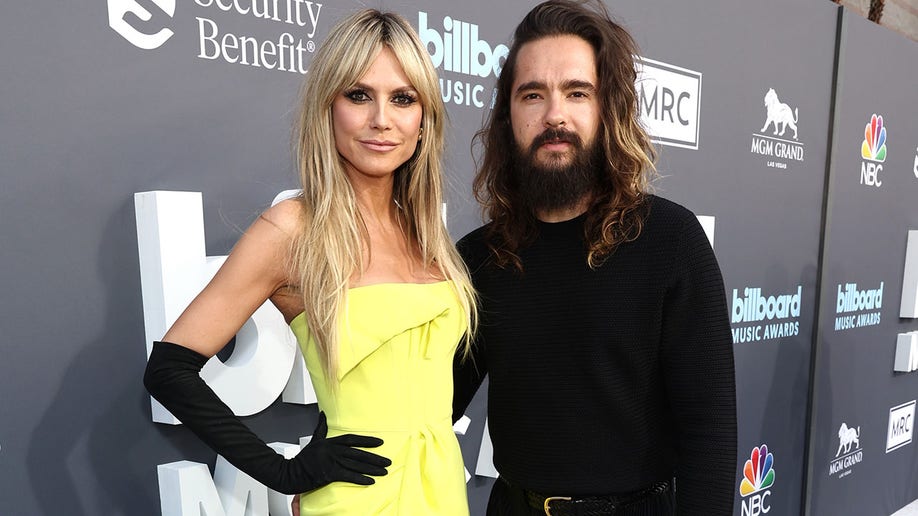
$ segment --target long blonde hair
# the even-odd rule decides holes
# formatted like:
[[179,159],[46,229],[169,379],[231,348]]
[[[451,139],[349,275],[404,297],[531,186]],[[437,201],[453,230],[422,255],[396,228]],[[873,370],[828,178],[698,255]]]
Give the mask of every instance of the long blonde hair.
[[436,270],[453,283],[457,297],[466,315],[466,335],[463,353],[467,353],[476,318],[476,301],[467,270],[457,252],[441,218],[441,205],[444,188],[441,165],[444,143],[445,108],[440,95],[438,79],[426,49],[408,22],[398,15],[366,9],[349,16],[334,27],[313,60],[301,99],[301,111],[295,141],[295,149],[302,186],[301,231],[294,240],[291,264],[294,276],[299,278],[309,330],[318,350],[326,376],[332,385],[336,384],[337,363],[338,323],[345,305],[350,278],[363,269],[362,252],[369,244],[353,189],[345,173],[343,162],[335,148],[331,105],[338,94],[356,84],[365,74],[384,45],[392,50],[418,95],[423,110],[421,139],[413,156],[395,171],[393,195],[407,221],[406,233],[409,241],[417,243],[423,266]]

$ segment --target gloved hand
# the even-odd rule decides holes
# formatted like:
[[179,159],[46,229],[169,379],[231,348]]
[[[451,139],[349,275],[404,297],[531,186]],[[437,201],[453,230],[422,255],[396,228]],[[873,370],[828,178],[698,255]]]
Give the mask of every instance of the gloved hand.
[[336,481],[367,485],[375,482],[369,475],[380,476],[387,474],[385,468],[391,464],[390,459],[354,447],[379,447],[383,441],[379,438],[348,434],[326,440],[327,426],[324,412],[320,418],[312,440],[294,459],[286,459],[268,446],[250,430],[243,423],[200,377],[200,372],[208,358],[188,348],[168,342],[155,342],[144,374],[144,384],[150,393],[203,441],[238,468],[273,490],[287,494],[295,494],[310,491]]
[[384,441],[375,437],[347,434],[327,439],[327,422],[324,412],[320,412],[317,426],[309,443],[291,461],[293,467],[298,469],[296,474],[309,479],[312,484],[319,487],[335,481],[341,481],[364,485],[374,484],[374,479],[366,475],[382,476],[387,474],[386,467],[392,463],[389,459],[357,448],[371,448],[381,446]]

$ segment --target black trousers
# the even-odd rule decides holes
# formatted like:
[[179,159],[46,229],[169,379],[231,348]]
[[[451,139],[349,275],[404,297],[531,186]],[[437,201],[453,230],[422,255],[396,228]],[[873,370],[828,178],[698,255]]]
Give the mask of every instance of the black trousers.
[[[523,490],[516,486],[512,486],[499,478],[493,485],[487,508],[487,516],[545,516],[544,510],[531,507]],[[671,488],[666,493],[648,497],[640,502],[626,506],[608,513],[608,516],[675,516],[675,505]]]

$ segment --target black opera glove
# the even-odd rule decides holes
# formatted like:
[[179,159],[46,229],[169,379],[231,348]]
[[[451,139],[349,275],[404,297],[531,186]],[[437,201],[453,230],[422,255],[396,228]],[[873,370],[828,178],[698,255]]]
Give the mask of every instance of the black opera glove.
[[392,463],[389,459],[357,448],[374,448],[383,444],[380,438],[348,434],[326,439],[327,427],[325,414],[321,413],[312,439],[293,459],[286,459],[271,448],[248,428],[200,377],[200,372],[208,358],[188,348],[168,342],[155,342],[142,380],[149,393],[215,451],[239,469],[273,490],[287,494],[305,493],[336,481],[367,485],[376,482],[370,477],[387,475],[386,467]]

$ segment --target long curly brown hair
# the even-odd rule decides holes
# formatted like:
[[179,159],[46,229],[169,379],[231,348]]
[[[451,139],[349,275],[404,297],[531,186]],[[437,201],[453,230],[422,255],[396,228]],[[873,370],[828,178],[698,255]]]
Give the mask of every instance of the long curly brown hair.
[[587,40],[595,51],[600,111],[600,123],[596,144],[601,146],[602,154],[600,180],[587,211],[584,240],[588,249],[587,260],[590,267],[596,267],[622,243],[636,239],[642,230],[648,189],[655,172],[654,163],[656,155],[649,137],[638,121],[638,103],[635,85],[637,46],[628,32],[611,18],[601,1],[549,0],[532,9],[515,30],[512,46],[497,82],[494,105],[486,124],[475,136],[474,142],[483,152],[473,184],[475,195],[491,223],[488,229],[488,244],[499,266],[511,265],[522,271],[518,252],[537,237],[536,216],[522,200],[512,172],[514,138],[510,121],[510,103],[518,53],[525,44],[550,36],[571,35]]

